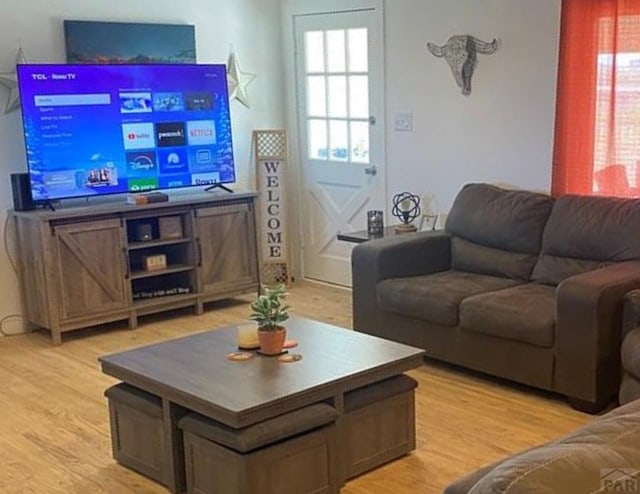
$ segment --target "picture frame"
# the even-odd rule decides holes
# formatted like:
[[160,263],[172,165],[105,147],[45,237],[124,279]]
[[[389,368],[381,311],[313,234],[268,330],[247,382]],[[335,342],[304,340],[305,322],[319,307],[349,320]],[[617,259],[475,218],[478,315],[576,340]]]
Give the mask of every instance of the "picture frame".
[[66,59],[68,63],[196,63],[195,25],[90,21],[64,20]]
[[423,214],[420,219],[420,223],[417,231],[425,232],[423,231],[435,231],[437,223],[438,218],[438,214]]

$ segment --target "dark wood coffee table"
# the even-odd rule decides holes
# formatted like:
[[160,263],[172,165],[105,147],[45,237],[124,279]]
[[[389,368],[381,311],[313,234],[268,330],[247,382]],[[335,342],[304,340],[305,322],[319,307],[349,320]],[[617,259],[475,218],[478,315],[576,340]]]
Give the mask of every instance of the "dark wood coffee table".
[[[176,425],[178,420],[191,410],[235,428],[241,428],[323,400],[331,400],[339,412],[343,412],[344,395],[347,391],[397,375],[422,364],[423,350],[304,318],[293,318],[287,322],[288,336],[299,341],[299,346],[290,351],[304,355],[302,360],[290,363],[280,363],[277,358],[258,356],[244,362],[232,362],[226,358],[228,353],[236,350],[237,326],[230,326],[99,358],[103,372],[136,387],[160,397],[162,401],[166,444],[170,445],[166,462],[169,467],[166,484],[171,491],[180,492],[184,487],[184,463],[181,434]],[[342,426],[339,418],[337,426]]]

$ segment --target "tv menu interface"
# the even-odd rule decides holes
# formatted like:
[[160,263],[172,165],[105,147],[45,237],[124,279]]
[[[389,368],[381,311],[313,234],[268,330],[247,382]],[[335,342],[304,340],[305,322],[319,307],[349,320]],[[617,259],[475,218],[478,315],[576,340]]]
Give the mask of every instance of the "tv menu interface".
[[18,65],[26,150],[34,200],[48,200],[75,197],[234,182],[235,178],[225,65],[181,65]]

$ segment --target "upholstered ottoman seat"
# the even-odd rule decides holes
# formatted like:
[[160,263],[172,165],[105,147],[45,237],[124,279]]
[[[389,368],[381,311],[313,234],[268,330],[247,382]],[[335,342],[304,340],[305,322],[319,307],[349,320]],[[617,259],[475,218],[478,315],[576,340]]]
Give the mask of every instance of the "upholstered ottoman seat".
[[339,491],[339,480],[336,452],[335,422],[339,414],[333,407],[325,404],[316,404],[240,429],[234,429],[195,413],[186,416],[177,424],[184,434],[184,442],[187,488],[188,494],[333,494]]

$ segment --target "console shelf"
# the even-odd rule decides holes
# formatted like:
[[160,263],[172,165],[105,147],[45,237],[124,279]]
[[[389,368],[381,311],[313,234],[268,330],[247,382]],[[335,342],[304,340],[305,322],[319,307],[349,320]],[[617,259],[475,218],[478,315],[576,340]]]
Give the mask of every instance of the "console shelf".
[[153,248],[154,247],[161,247],[173,245],[178,245],[191,242],[192,240],[189,238],[181,238],[179,239],[172,239],[151,241],[139,242],[133,242],[129,243],[128,247],[129,251],[136,250]]
[[198,296],[194,294],[183,294],[181,295],[176,295],[157,297],[146,299],[140,299],[133,302],[134,306],[138,309],[154,307],[158,305],[164,305],[183,302],[193,302]]
[[[199,194],[168,202],[139,206],[124,204],[113,204],[31,211],[8,212],[15,220],[20,279],[25,316],[29,322],[50,330],[54,344],[60,344],[64,332],[122,319],[128,320],[130,328],[137,328],[138,316],[192,305],[197,314],[201,313],[206,302],[259,291],[258,250],[256,244],[255,193],[232,194]],[[165,255],[167,268],[159,270],[144,270],[145,257]],[[167,295],[138,298],[141,293]]]
[[195,270],[195,266],[185,265],[176,265],[174,266],[169,266],[165,269],[160,270],[142,271],[136,271],[132,272],[130,277],[132,280],[155,277],[168,275],[171,274]]

